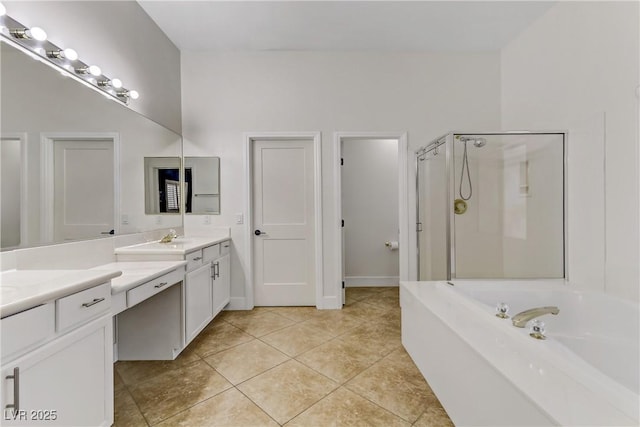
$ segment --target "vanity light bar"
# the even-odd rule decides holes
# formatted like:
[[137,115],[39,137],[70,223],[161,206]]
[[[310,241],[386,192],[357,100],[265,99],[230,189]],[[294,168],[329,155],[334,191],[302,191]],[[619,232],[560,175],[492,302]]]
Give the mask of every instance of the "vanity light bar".
[[102,70],[98,66],[85,63],[79,59],[76,51],[69,48],[62,48],[47,40],[46,32],[38,27],[27,28],[19,22],[7,15],[4,5],[0,2],[0,40],[4,41],[19,48],[42,62],[59,70],[64,75],[68,75],[106,96],[111,99],[128,105],[131,99],[138,99],[139,95],[137,91],[124,88],[121,80],[115,78],[111,79],[102,74]]

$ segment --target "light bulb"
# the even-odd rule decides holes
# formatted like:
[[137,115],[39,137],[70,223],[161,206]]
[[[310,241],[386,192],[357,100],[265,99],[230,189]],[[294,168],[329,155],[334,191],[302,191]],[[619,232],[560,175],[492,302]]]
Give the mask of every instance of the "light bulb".
[[133,99],[137,99],[139,98],[139,94],[138,92],[134,90],[130,90],[129,93],[130,98]]
[[5,6],[1,3],[0,4],[0,16],[4,16],[6,14],[6,10]]
[[102,73],[101,68],[95,65],[92,65],[88,67],[88,69],[89,73],[94,76],[100,76]]
[[67,48],[63,50],[63,54],[65,58],[71,61],[74,61],[78,59],[78,55],[76,51],[75,50],[70,48]]
[[122,88],[123,85],[121,80],[117,78],[115,78],[111,80],[111,85],[112,87],[117,89]]
[[38,41],[44,41],[47,39],[47,35],[45,31],[42,28],[38,27],[33,27],[25,32],[29,39],[30,38],[34,39]]

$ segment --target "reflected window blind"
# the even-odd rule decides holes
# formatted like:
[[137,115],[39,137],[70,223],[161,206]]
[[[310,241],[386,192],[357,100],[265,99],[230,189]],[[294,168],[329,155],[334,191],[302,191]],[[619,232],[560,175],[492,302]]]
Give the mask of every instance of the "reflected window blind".
[[167,180],[166,183],[166,191],[167,211],[179,211],[179,199],[180,195],[179,182],[175,181],[171,181]]

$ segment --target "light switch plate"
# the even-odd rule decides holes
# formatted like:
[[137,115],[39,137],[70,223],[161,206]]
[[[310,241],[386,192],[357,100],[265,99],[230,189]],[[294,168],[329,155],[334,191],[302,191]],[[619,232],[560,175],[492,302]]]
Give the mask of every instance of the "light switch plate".
[[206,225],[210,225],[211,223],[211,216],[209,215],[204,215],[203,218],[203,224]]
[[240,225],[243,224],[243,213],[237,213],[235,216],[235,220],[236,224]]

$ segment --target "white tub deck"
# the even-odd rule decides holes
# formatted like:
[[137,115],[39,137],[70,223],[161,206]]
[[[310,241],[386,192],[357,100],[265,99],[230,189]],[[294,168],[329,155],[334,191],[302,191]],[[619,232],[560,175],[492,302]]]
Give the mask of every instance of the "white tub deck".
[[[575,292],[561,281],[509,282],[455,281],[457,288],[444,282],[401,282],[402,332],[403,343],[456,425],[488,425],[530,426],[553,425],[576,426],[638,426],[640,421],[637,384],[638,314],[637,304],[595,293]],[[529,338],[528,329],[515,328],[509,321],[494,317],[496,302],[506,301],[513,309],[510,314],[541,305],[558,305],[562,312],[557,316],[546,316],[540,320],[547,322],[547,340],[542,341]],[[609,355],[616,353],[611,361],[603,360],[599,348],[609,348]],[[630,353],[626,356],[616,358],[623,349]],[[630,362],[634,366],[621,366],[621,360]],[[595,341],[585,345],[590,335]],[[611,340],[599,342],[600,336]]]

